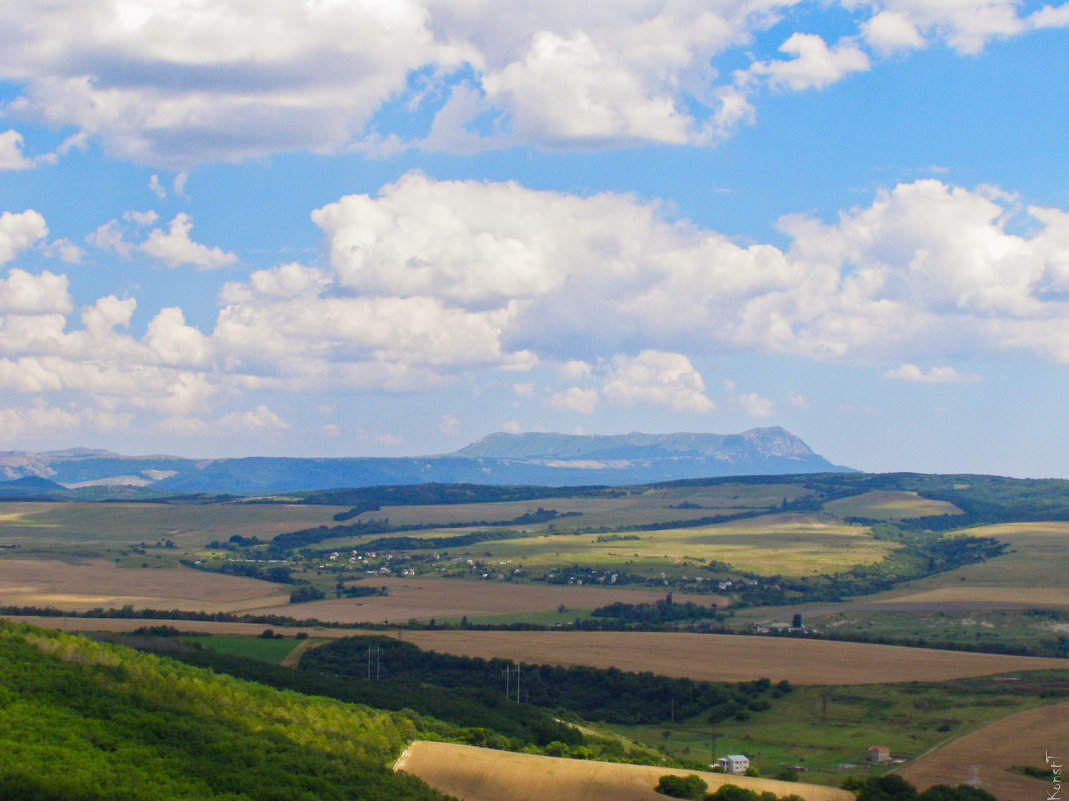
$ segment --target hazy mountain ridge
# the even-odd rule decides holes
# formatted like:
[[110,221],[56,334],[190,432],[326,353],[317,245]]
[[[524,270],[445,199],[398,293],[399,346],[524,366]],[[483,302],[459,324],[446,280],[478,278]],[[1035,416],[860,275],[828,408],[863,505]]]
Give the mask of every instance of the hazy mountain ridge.
[[0,474],[9,481],[35,476],[66,488],[134,486],[166,494],[203,493],[253,494],[392,484],[451,483],[569,485],[593,484],[612,485],[715,476],[851,471],[835,465],[812,451],[803,441],[781,427],[771,427],[727,435],[700,433],[600,435],[571,435],[547,433],[492,434],[454,453],[423,457],[265,458],[194,459],[162,455],[125,456],[111,452],[76,448],[61,451],[0,453]]

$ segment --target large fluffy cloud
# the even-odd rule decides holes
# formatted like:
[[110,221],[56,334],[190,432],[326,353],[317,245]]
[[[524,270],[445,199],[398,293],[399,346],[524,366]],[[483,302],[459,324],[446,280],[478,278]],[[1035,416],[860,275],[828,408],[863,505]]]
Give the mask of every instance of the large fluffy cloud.
[[[208,161],[232,160],[298,149],[327,151],[419,140],[408,123],[394,131],[378,112],[388,106],[436,116],[425,147],[458,149],[528,143],[558,147],[608,145],[633,142],[704,142],[753,114],[747,97],[764,79],[793,90],[821,86],[868,65],[867,56],[849,36],[880,54],[940,41],[964,53],[977,53],[991,38],[1015,35],[1031,28],[1069,24],[1065,5],[1023,16],[1014,0],[840,0],[854,26],[845,39],[831,48],[811,30],[788,31],[780,43],[786,56],[756,51],[757,35],[778,23],[818,25],[825,8],[789,0],[674,0],[670,2],[623,0],[609,4],[476,0],[416,0],[297,3],[282,0],[157,3],[150,0],[55,0],[49,3],[5,3],[0,10],[0,78],[20,87],[9,111],[101,138],[111,152],[125,158],[177,167]],[[0,167],[30,167],[12,131],[0,135]],[[755,65],[745,86],[723,82],[742,58]]]
[[[224,285],[213,330],[192,327],[179,307],[151,310],[142,334],[131,333],[136,300],[108,295],[76,311],[66,276],[12,268],[0,281],[0,392],[27,397],[63,393],[84,397],[104,422],[130,412],[154,414],[192,431],[212,414],[227,427],[281,430],[285,422],[268,408],[218,417],[220,404],[241,400],[248,391],[404,391],[425,389],[472,373],[503,370],[520,398],[544,397],[552,408],[588,413],[604,404],[640,404],[699,414],[714,408],[694,361],[747,350],[870,364],[891,378],[931,383],[976,380],[948,365],[963,352],[999,358],[1017,354],[1069,363],[1069,212],[1028,206],[991,187],[970,190],[927,179],[881,191],[865,206],[842,211],[833,221],[798,215],[780,221],[790,245],[737,244],[718,232],[670,217],[660,205],[613,193],[585,196],[530,190],[513,183],[440,182],[415,172],[371,195],[347,196],[312,213],[324,236],[325,264],[284,264]],[[5,216],[10,251],[29,246],[47,229],[37,214]],[[760,417],[773,413],[769,400],[729,389],[724,405]],[[559,367],[561,384],[543,390],[521,373],[542,362]]]
[[[467,351],[490,361],[511,350],[530,349],[547,358],[566,360],[593,348],[595,357],[636,338],[655,347],[690,348],[752,347],[822,357],[877,358],[908,355],[918,348],[950,354],[965,340],[992,351],[1019,345],[1060,359],[1066,345],[1056,332],[1066,324],[1069,289],[1069,214],[1057,209],[1029,208],[1033,233],[1025,235],[1005,230],[1012,211],[996,191],[971,191],[929,179],[879,192],[870,206],[844,211],[833,224],[808,217],[786,217],[780,225],[793,241],[788,249],[759,244],[740,246],[717,232],[666,218],[659,206],[612,193],[584,197],[528,190],[513,183],[437,182],[415,173],[371,196],[351,196],[312,215],[326,233],[334,282],[368,303],[434,303],[470,324],[490,324],[492,348]],[[1049,336],[1036,337],[1034,327],[1046,323]],[[331,301],[317,297],[327,320]],[[451,361],[439,355],[426,360],[441,364]],[[403,343],[407,335],[397,330],[391,336]],[[454,348],[448,337],[436,344]]]

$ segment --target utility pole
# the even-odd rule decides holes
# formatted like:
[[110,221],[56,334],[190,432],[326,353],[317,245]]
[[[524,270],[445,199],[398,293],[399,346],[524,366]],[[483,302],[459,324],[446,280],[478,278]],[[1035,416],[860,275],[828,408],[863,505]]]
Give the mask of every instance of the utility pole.
[[507,667],[503,671],[506,675],[506,698],[510,698],[510,682],[511,664],[505,666]]
[[381,676],[381,646],[377,644],[376,647],[376,681],[380,680]]
[[519,704],[520,702],[520,685],[522,670],[522,666],[518,666],[514,669],[517,676],[517,694],[516,699]]
[[368,648],[368,656],[367,673],[367,677],[369,681],[371,678],[371,659],[372,647],[369,643]]

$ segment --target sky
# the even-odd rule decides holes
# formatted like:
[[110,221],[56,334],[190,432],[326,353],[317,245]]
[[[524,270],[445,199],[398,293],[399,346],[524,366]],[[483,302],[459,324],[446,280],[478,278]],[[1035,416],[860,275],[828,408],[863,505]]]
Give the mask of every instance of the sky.
[[618,0],[613,3],[493,0],[53,0],[0,5],[0,450],[49,450],[79,446],[189,456],[399,456],[450,452],[494,431],[730,433],[782,425],[834,463],[869,471],[967,472],[1069,478],[1069,5],[985,0]]

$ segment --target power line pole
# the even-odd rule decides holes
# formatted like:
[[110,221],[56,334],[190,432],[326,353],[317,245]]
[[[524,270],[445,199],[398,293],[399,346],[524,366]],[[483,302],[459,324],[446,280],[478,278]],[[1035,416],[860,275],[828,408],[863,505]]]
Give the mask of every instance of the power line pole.
[[520,683],[522,671],[522,665],[516,667],[514,672],[516,673],[517,677],[517,694],[516,699],[519,704],[521,702],[520,695]]
[[511,664],[508,664],[504,670],[506,677],[506,698],[510,698],[510,686]]
[[369,643],[368,648],[368,656],[367,673],[367,677],[369,681],[371,678],[371,659],[372,647]]

